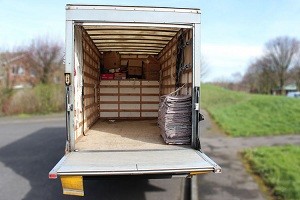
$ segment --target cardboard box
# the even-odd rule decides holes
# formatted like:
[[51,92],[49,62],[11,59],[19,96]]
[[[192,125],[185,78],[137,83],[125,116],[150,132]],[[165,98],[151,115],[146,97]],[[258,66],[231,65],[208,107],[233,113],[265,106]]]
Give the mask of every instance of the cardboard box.
[[118,52],[112,51],[108,52],[104,52],[103,57],[103,64],[106,69],[111,69],[120,68],[121,64],[121,58]]
[[101,80],[113,80],[114,78],[114,74],[110,74],[106,73],[105,74],[101,74],[100,78],[101,76]]
[[142,67],[143,65],[143,61],[141,60],[129,60],[128,63],[128,67]]
[[121,60],[121,66],[126,66],[127,68],[128,64],[128,60]]
[[122,80],[126,79],[126,73],[114,73],[114,79],[117,80]]
[[151,56],[150,56],[145,60],[144,65],[144,71],[160,71],[161,67],[160,63],[159,62],[155,57]]
[[142,67],[130,66],[128,66],[128,75],[141,76],[142,74]]
[[159,80],[160,76],[160,72],[158,71],[146,71],[148,72],[144,72],[144,76],[146,80]]

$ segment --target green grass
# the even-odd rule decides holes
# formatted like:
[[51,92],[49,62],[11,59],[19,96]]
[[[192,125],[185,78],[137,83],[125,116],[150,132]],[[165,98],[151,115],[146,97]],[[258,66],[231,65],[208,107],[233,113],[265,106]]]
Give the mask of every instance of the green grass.
[[265,184],[270,190],[275,199],[294,200],[300,199],[300,147],[296,146],[288,145],[290,146],[274,147],[261,147],[245,151],[244,157],[249,164],[251,168],[254,173],[260,176]]
[[257,136],[272,135],[295,134],[300,134],[300,125],[299,121],[300,117],[300,100],[298,99],[288,98],[284,96],[258,95],[232,91],[208,84],[203,84],[201,90],[201,99],[202,107],[208,111],[225,132],[233,136]]
[[30,114],[23,113],[16,115],[20,118],[27,119],[25,118],[29,118],[33,115]]
[[43,84],[39,84],[33,88],[28,88],[20,90],[0,90],[0,116],[11,115],[20,115],[20,117],[29,117],[26,115],[39,114],[46,114],[63,111],[65,108],[65,93],[63,85],[47,84],[48,85]]

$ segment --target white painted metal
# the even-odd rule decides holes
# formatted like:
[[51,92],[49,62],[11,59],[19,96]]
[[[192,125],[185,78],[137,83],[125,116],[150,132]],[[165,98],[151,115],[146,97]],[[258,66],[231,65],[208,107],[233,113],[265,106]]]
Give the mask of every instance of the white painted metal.
[[74,23],[73,21],[66,21],[66,36],[65,43],[66,41],[65,58],[65,73],[73,73],[74,59]]
[[64,163],[56,172],[60,175],[96,175],[134,175],[132,174],[141,175],[159,173],[159,174],[168,173],[184,173],[188,174],[191,172],[214,171],[217,165],[206,160],[206,155],[196,150],[181,148],[182,149],[143,151],[113,151],[91,152],[72,152],[66,156]]
[[[83,109],[83,95],[82,91],[83,83],[83,57],[82,36],[82,31],[80,27],[79,26],[75,26],[74,31],[74,39],[75,37],[74,44],[74,70],[72,70],[76,72],[76,75],[74,75],[74,80],[73,85],[74,93],[74,123],[78,126],[79,122],[83,121],[84,120]],[[75,140],[82,135],[84,127],[83,125],[82,127],[77,129],[75,132]]]
[[183,8],[163,7],[155,7],[135,6],[120,6],[100,5],[84,5],[76,4],[78,5],[72,4],[68,4],[66,7],[67,10],[71,9],[75,9],[75,10],[79,9],[86,10],[108,10],[131,11],[143,11],[162,12],[174,12],[193,13],[200,14],[200,10],[195,8]]
[[163,30],[166,30],[163,28],[171,28],[176,29],[187,28],[191,28],[193,27],[192,24],[173,24],[155,23],[127,23],[109,22],[77,22],[77,24],[80,24],[84,26],[84,27],[87,26],[93,27],[94,26],[104,26],[123,27],[147,27],[156,29],[160,27],[162,31]]
[[100,9],[104,7],[98,6],[94,6],[94,8],[88,8],[85,6],[78,6],[74,7],[69,7],[66,11],[66,20],[72,20],[80,22],[84,21],[89,22],[96,22],[94,21],[103,22],[113,22],[150,23],[180,24],[190,24],[199,22],[200,10],[190,10],[190,12],[176,12],[180,10],[172,9],[164,9],[156,8],[158,11],[154,9],[147,9],[149,10],[142,9],[138,9],[138,7],[129,7],[129,9],[125,9],[121,10],[121,7],[117,7],[114,9]]
[[193,35],[193,87],[199,87],[200,85],[200,78],[201,71],[200,73],[201,67],[201,41],[200,28],[200,24],[194,24]]
[[[69,92],[68,93],[68,103],[73,104],[74,102],[74,94],[73,90],[74,76],[73,72],[75,71],[73,70],[74,64],[74,22],[72,21],[66,21],[66,41],[65,64],[65,73],[70,73],[71,75],[71,86],[68,87]],[[75,147],[74,120],[74,112],[75,111],[71,110],[67,112],[67,118],[68,124],[66,124],[68,132],[67,134],[69,135],[70,150],[73,151]]]

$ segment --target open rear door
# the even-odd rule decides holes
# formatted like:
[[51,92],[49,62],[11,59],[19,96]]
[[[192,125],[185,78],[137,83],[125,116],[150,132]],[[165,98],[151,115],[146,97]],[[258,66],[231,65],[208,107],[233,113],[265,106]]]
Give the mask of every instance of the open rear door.
[[181,148],[176,150],[157,150],[135,151],[111,151],[87,152],[89,151],[73,152],[69,153],[63,157],[50,173],[50,176],[61,175],[97,176],[120,175],[188,175],[186,176],[210,172],[221,172],[221,168],[203,153],[199,151],[192,149]]

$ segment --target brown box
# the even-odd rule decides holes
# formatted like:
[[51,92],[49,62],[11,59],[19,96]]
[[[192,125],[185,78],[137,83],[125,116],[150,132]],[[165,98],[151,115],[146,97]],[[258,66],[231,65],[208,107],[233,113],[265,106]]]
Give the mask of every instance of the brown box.
[[114,73],[114,79],[117,80],[122,80],[126,79],[126,73]]
[[144,61],[140,60],[129,60],[128,63],[129,68],[130,66],[135,67],[142,67],[143,63],[142,62]]
[[153,56],[149,56],[144,63],[144,71],[159,71],[161,68],[159,61],[154,57]]
[[128,60],[121,60],[121,66],[126,66],[126,68],[128,64]]
[[158,71],[146,71],[148,72],[144,72],[144,76],[146,80],[159,80],[160,76],[160,72]]
[[132,75],[141,76],[142,74],[142,67],[132,66],[128,66],[128,75]]
[[112,51],[108,52],[104,52],[103,57],[103,62],[104,66],[106,69],[110,69],[119,68],[121,65],[121,58],[118,52]]

